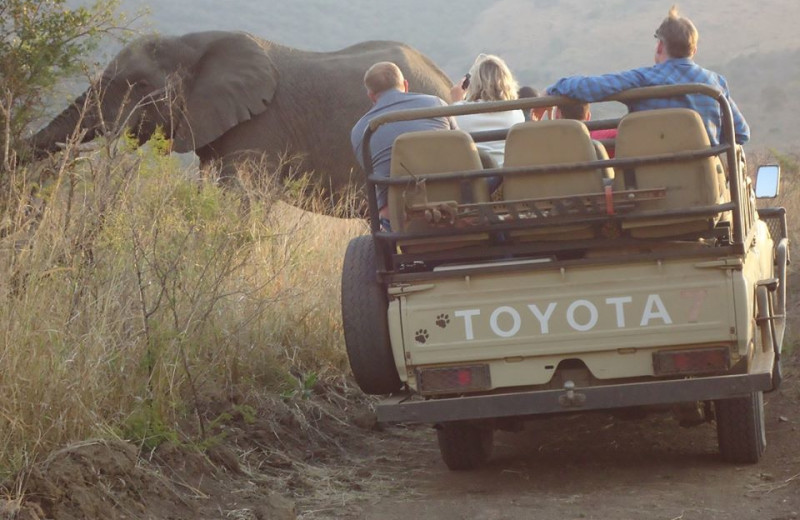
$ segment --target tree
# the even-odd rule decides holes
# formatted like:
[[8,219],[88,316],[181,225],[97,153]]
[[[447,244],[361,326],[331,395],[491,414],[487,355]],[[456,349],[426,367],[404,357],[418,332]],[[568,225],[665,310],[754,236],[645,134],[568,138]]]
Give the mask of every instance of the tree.
[[71,9],[64,5],[66,0],[0,0],[0,146],[0,170],[10,170],[15,162],[13,146],[24,130],[43,110],[43,101],[52,91],[58,81],[72,76],[79,71],[84,70],[90,57],[104,36],[118,31],[121,18],[116,12],[118,0],[105,1],[97,0],[90,6]]

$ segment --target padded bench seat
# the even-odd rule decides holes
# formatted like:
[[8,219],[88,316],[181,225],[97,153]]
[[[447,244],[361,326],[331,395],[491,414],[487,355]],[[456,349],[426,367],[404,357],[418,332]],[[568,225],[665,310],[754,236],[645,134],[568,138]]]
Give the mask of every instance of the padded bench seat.
[[[424,182],[410,183],[406,185],[390,185],[388,192],[388,200],[392,230],[399,232],[418,232],[430,228],[430,224],[417,216],[410,218],[409,208],[422,205],[433,207],[438,204],[484,202],[489,202],[489,190],[486,178],[477,178],[469,180],[435,180],[435,174],[481,170],[482,164],[476,145],[469,134],[460,130],[430,130],[406,133],[397,137],[393,145],[390,168],[390,177],[394,179],[425,175],[429,178]],[[398,246],[405,252],[412,252],[463,247],[487,241],[490,237],[485,233],[423,239],[409,239],[398,242]]]
[[[666,188],[665,198],[640,202],[636,211],[675,210],[715,205],[730,200],[723,168],[717,156],[684,161],[643,166],[627,169],[618,169],[615,173],[614,190]],[[665,154],[706,149],[711,145],[704,125],[698,113],[687,108],[669,108],[630,113],[623,117],[619,125],[616,143],[616,158],[648,157]],[[680,236],[712,229],[722,215],[710,216],[663,217],[623,222],[623,229],[628,230],[633,237],[659,237]]]
[[[505,147],[504,167],[515,167],[556,165],[585,162],[608,158],[604,148],[600,143],[592,140],[586,126],[579,120],[562,120],[534,121],[514,125],[509,131]],[[610,169],[596,169],[585,171],[545,171],[528,174],[510,174],[503,177],[503,200],[510,201],[529,199],[541,199],[603,193],[605,180],[614,175]],[[594,232],[591,226],[581,224],[542,227],[510,232],[512,238],[538,240],[563,240],[592,237]]]

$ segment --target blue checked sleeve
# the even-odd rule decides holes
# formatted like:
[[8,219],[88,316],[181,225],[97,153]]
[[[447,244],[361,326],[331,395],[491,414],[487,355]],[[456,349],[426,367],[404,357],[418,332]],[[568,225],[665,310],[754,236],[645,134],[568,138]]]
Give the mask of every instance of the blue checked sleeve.
[[547,95],[562,95],[588,102],[593,102],[628,89],[651,85],[648,75],[649,68],[640,68],[617,73],[594,76],[575,76],[562,78],[553,85],[547,88]]
[[720,86],[721,86],[731,108],[733,120],[735,138],[735,142],[739,144],[743,144],[750,140],[750,129],[748,124],[730,95],[727,83],[724,77],[718,75]]

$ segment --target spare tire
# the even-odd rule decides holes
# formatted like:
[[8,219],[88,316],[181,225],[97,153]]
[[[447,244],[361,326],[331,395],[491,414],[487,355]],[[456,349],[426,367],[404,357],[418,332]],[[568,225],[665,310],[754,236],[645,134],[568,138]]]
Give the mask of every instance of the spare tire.
[[350,241],[345,254],[342,273],[341,288],[341,301],[342,317],[346,347],[351,369],[358,385],[366,394],[388,394],[400,390],[402,386],[395,364],[390,342],[387,312],[388,304],[386,289],[377,279],[378,263],[375,243],[371,236],[359,236]]

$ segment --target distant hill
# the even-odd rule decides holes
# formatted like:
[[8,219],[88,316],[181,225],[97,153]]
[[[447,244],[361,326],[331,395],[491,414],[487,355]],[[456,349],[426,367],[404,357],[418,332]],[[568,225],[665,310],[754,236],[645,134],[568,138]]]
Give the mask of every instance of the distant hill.
[[[647,0],[606,0],[600,3],[583,0],[466,0],[447,4],[422,0],[391,2],[387,0],[295,0],[265,2],[261,0],[230,0],[223,2],[208,0],[149,0],[151,13],[134,24],[140,30],[174,34],[211,29],[242,30],[289,45],[312,50],[332,50],[368,39],[392,39],[407,42],[431,56],[454,79],[461,75],[479,52],[495,53],[505,58],[521,82],[543,88],[563,75],[604,73],[651,64],[654,47],[653,33],[672,3]],[[695,22],[701,35],[697,62],[727,75],[733,96],[753,129],[753,145],[796,149],[800,143],[800,131],[794,117],[800,107],[800,34],[796,26],[800,16],[800,3],[796,0],[687,0],[680,3],[681,10]],[[139,0],[122,0],[122,10],[132,15],[139,9]]]

